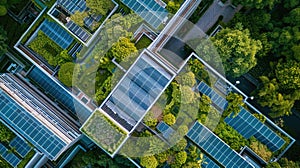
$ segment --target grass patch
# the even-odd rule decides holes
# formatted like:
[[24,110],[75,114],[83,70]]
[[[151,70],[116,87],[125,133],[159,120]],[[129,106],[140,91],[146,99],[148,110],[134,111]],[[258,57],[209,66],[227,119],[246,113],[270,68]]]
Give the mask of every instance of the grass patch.
[[135,45],[138,50],[146,48],[152,43],[152,40],[145,35],[141,35],[143,36],[135,43]]
[[123,130],[116,125],[111,121],[103,114],[99,111],[96,111],[86,124],[82,129],[83,132],[92,139],[100,146],[108,152],[112,154],[114,152],[127,136],[124,130]]

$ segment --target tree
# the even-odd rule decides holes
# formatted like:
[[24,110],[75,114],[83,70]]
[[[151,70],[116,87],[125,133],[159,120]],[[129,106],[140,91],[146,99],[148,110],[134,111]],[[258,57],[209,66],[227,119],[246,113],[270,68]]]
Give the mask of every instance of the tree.
[[146,157],[142,157],[140,163],[140,164],[146,168],[156,168],[158,165],[158,163],[155,157],[156,156],[144,156]]
[[269,162],[266,167],[267,168],[281,168],[280,164],[276,162]]
[[167,7],[166,8],[168,11],[169,12],[173,14],[175,14],[178,10],[180,7],[180,3],[177,3],[171,0],[167,3]]
[[2,26],[0,26],[0,56],[1,56],[5,53],[7,52],[7,44],[6,39],[7,41],[7,35],[5,30],[4,30]]
[[240,112],[241,105],[242,107],[244,103],[243,101],[243,97],[239,94],[231,92],[226,96],[226,100],[228,101],[228,105],[226,109],[225,110],[222,115],[225,117],[232,113],[234,113],[234,117],[235,116]]
[[171,113],[169,113],[163,116],[163,121],[167,124],[171,126],[171,125],[175,124],[176,120],[175,116]]
[[5,6],[1,5],[0,6],[0,16],[3,16],[7,14],[7,10]]
[[278,0],[232,0],[232,3],[236,4],[240,4],[247,7],[252,8],[261,9],[265,7],[269,7],[267,8],[272,9],[275,4],[279,2]]
[[108,53],[110,58],[111,58],[115,57],[118,62],[120,62],[126,60],[130,55],[138,53],[137,52],[137,50],[134,44],[134,43],[131,42],[129,38],[123,37],[121,37],[118,42],[114,43],[109,52]]
[[153,112],[151,111],[150,111],[145,115],[144,119],[143,119],[145,124],[150,127],[155,127],[158,121],[156,117],[155,119]]
[[84,26],[84,20],[87,16],[88,18],[88,13],[86,12],[75,11],[75,13],[71,15],[70,19],[80,26]]
[[73,74],[75,66],[75,64],[71,62],[68,62],[64,64],[60,67],[60,69],[58,73],[59,80],[64,84],[69,87],[71,87],[73,84]]
[[180,86],[181,96],[181,103],[185,104],[189,104],[190,103],[194,100],[195,96],[195,94],[193,90],[188,86]]
[[86,4],[88,8],[89,7],[91,11],[91,14],[99,14],[104,16],[106,15],[108,11],[112,9],[114,5],[110,0],[86,0]]
[[73,60],[72,55],[71,57],[68,53],[68,50],[64,50],[57,56],[56,57],[56,61],[58,65],[61,65],[67,62],[72,62]]
[[261,41],[257,40],[251,39],[249,31],[247,29],[242,31],[237,29],[235,30],[227,28],[219,32],[216,36],[212,38],[213,43],[217,49],[218,52],[222,60],[223,65],[226,73],[233,77],[238,77],[248,72],[252,68],[256,65],[256,59],[255,57],[258,51],[262,49]]
[[284,20],[285,22],[291,25],[296,25],[294,26],[299,25],[300,25],[300,7],[299,7],[297,8],[296,8],[290,11],[289,15],[287,16],[289,17],[285,17]]
[[190,72],[185,73],[180,75],[177,77],[178,83],[182,85],[187,86],[193,87],[196,83],[195,77],[194,73],[190,71]]
[[187,145],[187,142],[185,138],[183,138],[177,142],[173,147],[172,149],[177,152],[182,151],[184,150]]
[[281,62],[278,63],[275,70],[276,77],[280,85],[280,89],[281,88],[285,90],[299,90],[300,88],[300,61],[299,63],[295,61],[289,60],[289,61],[285,63]]
[[270,80],[269,78],[265,76],[261,76],[260,78],[262,82],[262,86],[259,90],[258,94],[259,98],[259,103],[263,106],[267,106],[271,108],[270,116],[273,117],[278,117],[288,115],[292,114],[291,113],[291,108],[293,107],[294,101],[291,97],[290,95],[284,95],[280,93],[279,92],[279,86],[276,79],[274,79]]
[[4,125],[5,124],[0,123],[0,141],[3,142],[7,142],[13,138],[15,136],[13,132]]
[[295,162],[291,160],[289,160],[286,158],[282,158],[277,162],[280,164],[281,168],[300,168],[300,162],[299,161]]
[[[175,162],[176,168],[178,164],[180,168],[182,164],[183,165],[186,161],[187,159],[187,153],[185,151],[182,151],[178,152],[175,156]],[[172,163],[171,166],[172,168]]]

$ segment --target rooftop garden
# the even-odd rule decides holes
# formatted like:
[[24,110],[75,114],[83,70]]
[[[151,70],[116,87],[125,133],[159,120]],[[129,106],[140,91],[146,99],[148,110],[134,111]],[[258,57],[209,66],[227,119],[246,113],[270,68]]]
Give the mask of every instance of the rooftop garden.
[[147,48],[152,42],[152,40],[145,35],[142,35],[140,39],[135,43],[135,45],[138,50],[141,49]]
[[102,147],[104,149],[111,154],[113,154],[126,137],[127,135],[125,131],[115,124],[103,114],[99,111],[95,111],[88,121],[86,123],[81,129],[82,133],[83,132],[90,138],[98,145]]
[[61,65],[67,62],[72,61],[72,57],[67,54],[64,54],[67,52],[63,52],[64,50],[46,35],[41,31],[39,31],[37,36],[33,41],[29,43],[29,48],[30,48],[45,59],[50,65],[54,66]]

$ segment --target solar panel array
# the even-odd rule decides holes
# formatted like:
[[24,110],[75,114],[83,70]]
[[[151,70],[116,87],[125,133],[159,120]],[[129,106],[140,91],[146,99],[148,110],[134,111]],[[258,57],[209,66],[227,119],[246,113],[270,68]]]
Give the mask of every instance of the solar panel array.
[[60,139],[57,135],[52,132],[45,126],[36,119],[27,111],[8,96],[5,92],[0,89],[0,116],[2,120],[3,120],[21,134],[31,143],[50,158],[52,161],[56,157],[67,144]]
[[23,158],[28,154],[31,149],[31,148],[24,140],[17,136],[18,137],[16,137],[8,144],[13,148],[15,148],[16,152]]
[[109,98],[104,104],[109,108],[116,113],[130,124],[134,126],[142,117],[147,111],[147,110],[167,85],[171,78],[171,74],[169,73],[158,64],[148,57],[144,55],[138,59],[138,60],[131,68],[126,75],[118,85]]
[[159,26],[164,20],[167,16],[168,15],[168,11],[161,6],[154,0],[121,0],[122,2],[140,16],[149,24],[155,29],[159,27]]
[[74,114],[83,122],[89,117],[92,112],[92,111],[79,102],[80,101],[72,97],[72,95],[61,86],[55,82],[38,68],[34,67],[28,74],[28,77],[35,81],[43,90],[54,98],[55,98],[58,103]]
[[72,21],[69,21],[66,25],[67,28],[79,38],[83,41],[85,42],[89,39],[91,35],[86,31],[78,25]]
[[41,30],[51,39],[62,48],[65,49],[69,47],[73,41],[74,40],[72,36],[65,30],[59,25],[57,23],[53,22],[51,22],[46,19],[41,25],[39,29]]
[[16,156],[16,155],[10,152],[8,152],[8,150],[4,145],[0,143],[0,151],[1,157],[7,161],[11,166],[16,167],[21,161],[21,159]]
[[223,110],[225,110],[228,104],[226,99],[225,98],[221,96],[217,93],[205,83],[202,80],[198,86],[198,90],[203,94],[207,95],[211,100],[214,104]]
[[174,131],[170,126],[165,123],[165,122],[162,121],[158,123],[156,127],[158,131],[160,131],[165,138],[168,139],[170,136]]
[[233,117],[233,114],[232,114],[224,119],[225,122],[236,130],[244,137],[247,139],[253,136],[268,147],[271,151],[276,151],[282,147],[285,143],[285,141],[278,135],[259,120],[255,117],[252,114],[242,107],[241,106],[241,110],[237,116]]
[[201,168],[220,168],[220,166],[208,157],[205,155],[203,156],[204,160],[201,165]]
[[76,10],[81,12],[85,11],[87,7],[86,4],[85,0],[58,0],[57,3],[67,10],[70,14],[74,14]]
[[207,128],[198,122],[194,122],[196,123],[192,127],[187,134],[188,139],[189,138],[197,145],[222,165],[227,168],[253,168],[253,166],[249,163],[237,153],[234,151],[218,137],[214,134]]

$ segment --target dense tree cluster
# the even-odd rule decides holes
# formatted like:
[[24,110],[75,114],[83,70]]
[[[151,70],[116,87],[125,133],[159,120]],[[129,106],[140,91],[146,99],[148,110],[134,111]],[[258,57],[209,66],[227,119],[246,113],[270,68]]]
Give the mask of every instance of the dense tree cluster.
[[21,0],[0,0],[0,16],[3,16],[7,14],[7,12],[8,8],[15,4],[19,3]]
[[111,9],[115,6],[114,5],[111,0],[86,0],[87,7],[89,7],[91,11],[91,14],[99,14],[103,16],[106,15],[109,10],[113,10]]
[[7,36],[6,31],[2,28],[4,27],[0,26],[0,56],[6,52],[7,50],[7,41],[6,43],[7,39]]

